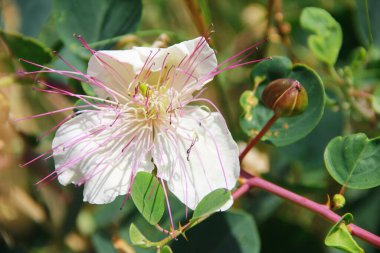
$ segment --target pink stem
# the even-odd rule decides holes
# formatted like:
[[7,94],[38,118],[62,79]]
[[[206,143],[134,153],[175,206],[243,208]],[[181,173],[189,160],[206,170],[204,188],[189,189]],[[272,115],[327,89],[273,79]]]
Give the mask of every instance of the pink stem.
[[[331,210],[325,205],[317,203],[311,200],[294,193],[274,184],[267,181],[259,177],[251,177],[247,179],[247,175],[243,175],[244,178],[246,178],[244,182],[233,194],[233,198],[236,199],[240,197],[250,189],[256,187],[264,190],[296,204],[309,210],[321,216],[327,220],[333,223],[338,222],[342,217],[335,213]],[[378,248],[380,248],[380,237],[353,224],[350,224],[349,227],[351,234],[369,243]]]
[[262,129],[254,138],[249,141],[247,145],[241,153],[240,153],[239,158],[240,164],[246,155],[260,140],[264,135],[276,121],[279,118],[274,114],[264,126]]

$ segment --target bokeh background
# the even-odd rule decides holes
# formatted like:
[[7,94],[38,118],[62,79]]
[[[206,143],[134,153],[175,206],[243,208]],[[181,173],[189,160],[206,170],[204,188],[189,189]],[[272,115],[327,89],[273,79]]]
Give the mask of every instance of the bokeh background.
[[[314,68],[321,76],[328,90],[333,84],[322,63],[317,60],[307,47],[307,32],[301,28],[299,20],[302,9],[309,6],[321,7],[329,12],[341,25],[343,32],[343,44],[336,66],[345,66],[351,61],[354,50],[359,47],[369,48],[369,38],[363,0],[341,0],[247,1],[201,0],[197,1],[177,0],[159,0],[155,1],[119,0],[0,0],[0,252],[155,252],[130,245],[128,232],[130,223],[136,223],[149,239],[158,240],[164,235],[146,223],[130,201],[121,209],[123,197],[108,205],[92,205],[82,202],[82,188],[71,185],[63,188],[56,180],[38,186],[34,184],[55,169],[52,160],[40,160],[26,167],[19,166],[49,149],[54,135],[50,134],[40,140],[37,139],[65,117],[67,112],[39,119],[15,122],[16,119],[69,106],[76,102],[60,95],[44,94],[32,89],[39,77],[59,87],[83,93],[80,84],[55,75],[23,77],[16,74],[19,69],[34,70],[18,61],[20,57],[61,69],[66,67],[49,53],[50,49],[57,51],[75,66],[84,71],[89,56],[72,36],[73,32],[81,35],[95,48],[109,48],[126,49],[136,45],[163,47],[213,31],[212,40],[219,62],[263,39],[268,39],[252,57],[258,59],[267,56],[285,56]],[[253,190],[246,196],[238,200],[230,212],[215,215],[187,233],[188,241],[180,237],[170,244],[174,252],[305,252],[314,253],[339,251],[325,247],[323,241],[330,224],[314,214],[260,190]],[[380,134],[379,113],[367,99],[358,100],[370,118],[367,122],[354,114],[347,116],[334,106],[328,107],[319,125],[308,137],[289,146],[277,148],[263,142],[255,150],[247,164],[252,173],[259,174],[284,187],[322,203],[327,201],[327,195],[337,193],[341,187],[328,175],[323,163],[323,151],[329,140],[344,133],[361,131],[372,137]],[[248,66],[223,73],[212,82],[204,95],[214,101],[223,113],[236,140],[243,142],[249,138],[239,127],[239,118],[243,111],[238,101],[243,91],[252,88],[250,74],[252,67]],[[366,94],[370,93],[380,85],[380,1],[368,0],[373,42],[366,61],[353,75],[358,89]],[[346,190],[347,205],[339,213],[352,212],[357,224],[380,235],[380,188],[369,190]],[[185,208],[172,198],[175,220],[183,220]],[[369,253],[380,252],[367,244],[358,242]],[[161,225],[168,227],[167,213]]]

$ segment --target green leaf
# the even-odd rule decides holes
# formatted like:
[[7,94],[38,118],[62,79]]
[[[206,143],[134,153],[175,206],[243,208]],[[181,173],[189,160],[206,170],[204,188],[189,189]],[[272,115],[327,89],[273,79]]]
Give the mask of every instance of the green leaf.
[[324,155],[324,159],[326,167],[330,175],[339,183],[349,188],[362,189],[367,189],[380,185],[380,137],[372,139],[368,139],[366,135],[362,133],[350,135],[343,137],[339,136],[330,141],[326,148]]
[[115,36],[127,34],[135,31],[140,20],[142,7],[140,0],[110,0],[106,1],[102,0],[93,0],[85,1],[67,0],[63,1],[59,0],[54,0],[53,11],[56,18],[56,28],[62,40],[73,52],[80,53],[84,50],[82,46],[73,36],[74,33],[82,36],[88,43],[110,38]]
[[25,35],[34,37],[37,36],[48,19],[50,14],[52,5],[51,0],[36,0],[30,1],[20,0],[16,0],[18,9],[20,13],[21,24],[20,25],[20,32]]
[[158,252],[161,253],[173,253],[172,249],[168,246],[166,245]]
[[352,223],[353,217],[351,214],[347,213],[341,219],[341,220],[336,223],[330,230],[327,235],[325,239],[325,245],[328,246],[340,249],[350,253],[361,253],[365,251],[356,243],[356,242],[352,237],[348,229],[346,224]]
[[[273,57],[273,59],[262,62],[258,64],[253,68],[251,78],[254,80],[261,76],[266,78],[262,81],[256,92],[256,96],[260,98],[263,89],[270,81],[279,78],[291,78],[299,81],[307,91],[309,99],[309,104],[305,112],[297,116],[290,118],[279,118],[263,138],[263,140],[268,140],[276,146],[285,146],[295,142],[301,139],[311,132],[318,124],[324,112],[325,98],[324,88],[321,80],[316,72],[307,66],[299,64],[292,66],[290,60],[285,57]],[[260,103],[250,111],[251,118],[244,115],[240,118],[240,123],[244,132],[250,136],[255,136],[272,116],[273,112]]]
[[191,244],[189,248],[189,242],[181,238],[181,239],[171,245],[173,252],[189,253],[196,252],[219,253],[229,253],[233,252],[246,253],[260,253],[260,240],[258,231],[252,215],[242,211],[232,210],[228,210],[230,211],[217,213],[191,229],[186,234]]
[[292,64],[291,60],[286,57],[275,56],[271,58],[273,59],[263,61],[258,64],[252,69],[251,76],[252,81],[259,80],[261,81],[266,80],[268,83],[273,80],[286,77],[289,75],[292,70]]
[[216,189],[204,197],[197,206],[195,210],[194,211],[191,221],[194,221],[199,218],[203,216],[211,214],[218,211],[225,204],[231,199],[231,192],[225,189]]
[[160,183],[157,178],[150,173],[144,172],[139,172],[136,176],[133,184],[131,194],[133,201],[140,212],[143,216],[150,224],[154,225],[158,223],[163,215],[165,210],[165,197],[163,189]]
[[131,242],[135,245],[145,248],[151,247],[153,243],[146,238],[136,226],[132,223],[130,226],[129,234]]
[[92,86],[86,83],[82,82],[81,81],[81,86],[86,95],[90,96],[94,96],[96,97],[97,95],[94,90]]
[[371,98],[372,106],[373,110],[377,113],[380,114],[380,86],[378,86],[375,90]]
[[308,37],[308,45],[311,50],[316,57],[320,60],[332,66],[334,65],[337,59],[342,43],[342,30],[340,24],[326,11],[322,9],[314,7],[308,7],[303,9],[300,19],[301,26],[306,29],[314,33]]
[[[32,62],[37,63],[43,65],[50,62],[52,59],[52,54],[50,50],[38,41],[36,39],[18,34],[10,33],[0,30],[0,37],[5,41],[14,57],[15,59],[20,58],[28,60]],[[21,61],[22,66],[28,71],[35,71],[41,68],[29,64]]]
[[239,101],[241,106],[242,107],[244,111],[244,115],[245,119],[249,121],[252,120],[252,116],[251,112],[254,107],[258,104],[258,98],[255,96],[254,91],[248,90],[247,90],[242,93],[242,94]]

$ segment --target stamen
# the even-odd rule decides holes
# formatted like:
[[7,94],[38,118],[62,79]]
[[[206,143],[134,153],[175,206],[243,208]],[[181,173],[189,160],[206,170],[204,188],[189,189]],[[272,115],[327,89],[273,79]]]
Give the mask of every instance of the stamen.
[[68,67],[77,72],[81,72],[81,71],[71,64],[64,59],[58,52],[54,50],[53,52],[58,58],[62,60],[62,62],[64,62]]
[[124,152],[129,146],[133,141],[135,139],[136,135],[134,136],[133,136],[129,142],[122,148],[121,152],[124,153]]
[[192,142],[190,146],[187,150],[186,152],[187,154],[187,161],[190,161],[189,157],[190,155],[191,150],[195,144],[199,139],[197,135],[196,135]]
[[74,33],[73,36],[77,38],[84,47],[86,49],[93,55],[95,55],[96,51],[91,48],[83,38],[81,35],[78,35]]
[[167,53],[162,63],[161,68],[160,74],[158,80],[157,78],[156,89],[159,89],[159,87],[161,83],[162,74],[165,70],[166,66],[166,61],[169,55],[169,53]]
[[164,191],[164,193],[166,201],[167,206],[170,219],[170,222],[173,233],[173,237],[175,238],[176,237],[174,224],[171,210],[168,196],[165,184],[163,180],[163,179],[160,178],[161,184]]

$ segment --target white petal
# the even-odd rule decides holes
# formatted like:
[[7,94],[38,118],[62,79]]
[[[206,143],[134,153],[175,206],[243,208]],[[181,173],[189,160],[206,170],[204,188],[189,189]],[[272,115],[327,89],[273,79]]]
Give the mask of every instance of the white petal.
[[141,58],[145,59],[150,56],[155,55],[153,60],[154,64],[152,68],[153,71],[161,71],[165,57],[166,60],[164,65],[168,68],[174,66],[175,68],[172,73],[175,72],[176,76],[174,79],[173,87],[179,91],[183,90],[185,86],[193,92],[193,91],[201,89],[206,83],[212,80],[213,76],[208,75],[217,67],[217,61],[214,50],[210,47],[204,37],[199,37],[195,39],[179,43],[165,49],[156,49],[141,47],[135,47],[134,49],[139,53]]
[[[88,64],[87,74],[93,77],[101,83],[100,87],[93,84],[94,89],[98,96],[104,98],[111,97],[114,95],[120,94],[126,96],[130,92],[134,91],[130,89],[129,85],[135,76],[137,71],[142,68],[144,61],[135,50],[111,50],[107,51],[100,51],[96,52],[95,56],[92,56]],[[122,100],[119,95],[118,99]]]
[[53,141],[55,167],[59,182],[64,185],[71,183],[78,184],[85,184],[84,193],[84,201],[98,204],[111,202],[119,195],[123,195],[127,193],[130,188],[131,174],[142,170],[150,172],[153,168],[150,154],[142,148],[138,143],[142,141],[134,138],[134,132],[127,132],[124,128],[125,123],[121,117],[117,119],[117,115],[112,111],[86,111],[63,124],[58,130]]
[[[238,148],[226,126],[223,118],[220,114],[215,112],[211,113],[205,111],[197,107],[187,107],[184,111],[184,116],[173,119],[172,125],[174,129],[160,129],[155,138],[155,148],[152,154],[153,158],[158,170],[157,175],[166,180],[169,188],[180,200],[190,208],[194,209],[201,199],[209,193],[216,189],[223,188],[231,190],[235,185],[239,175],[240,169],[238,157],[239,152]],[[221,210],[229,208],[232,203],[230,200]]]
[[[141,47],[135,47],[130,50],[121,50],[99,51],[90,59],[88,66],[87,74],[93,77],[100,82],[98,86],[94,85],[94,90],[100,97],[104,98],[116,96],[122,103],[129,93],[133,94],[136,82],[131,83],[138,74],[138,81],[145,82],[152,85],[156,85],[160,78],[164,78],[170,69],[167,82],[179,92],[185,93],[185,96],[192,93],[196,90],[200,89],[213,78],[211,71],[215,70],[217,63],[216,57],[214,51],[209,46],[205,38],[201,37],[195,39],[183,42],[164,49]],[[153,71],[149,75],[145,75],[147,70]]]

